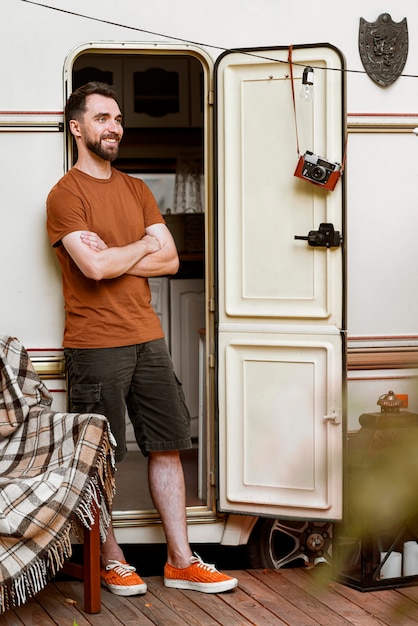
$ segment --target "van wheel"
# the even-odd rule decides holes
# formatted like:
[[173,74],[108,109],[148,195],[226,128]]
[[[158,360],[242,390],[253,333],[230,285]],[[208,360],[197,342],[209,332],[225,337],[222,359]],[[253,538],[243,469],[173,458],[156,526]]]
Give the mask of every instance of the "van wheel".
[[249,567],[256,568],[279,569],[285,567],[313,566],[320,563],[326,563],[331,565],[332,535],[332,524],[327,522],[292,521],[259,518],[247,544]]

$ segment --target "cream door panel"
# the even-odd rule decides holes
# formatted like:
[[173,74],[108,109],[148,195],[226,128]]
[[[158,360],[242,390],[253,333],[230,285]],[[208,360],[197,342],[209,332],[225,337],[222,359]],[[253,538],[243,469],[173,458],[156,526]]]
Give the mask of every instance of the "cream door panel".
[[341,517],[342,465],[341,461],[342,423],[341,391],[342,375],[341,341],[339,335],[322,337],[315,335],[273,336],[224,333],[220,345],[220,356],[224,359],[225,368],[220,386],[221,403],[228,418],[220,420],[220,453],[221,509],[272,515],[324,518],[337,518]]
[[[223,249],[220,259],[220,273],[224,278],[220,311],[227,316],[249,316],[316,320],[320,323],[341,325],[342,308],[341,275],[341,249],[314,249],[304,241],[294,240],[295,235],[307,235],[310,230],[317,230],[320,223],[333,223],[336,230],[342,230],[341,201],[342,186],[339,181],[335,190],[330,192],[293,176],[298,156],[289,66],[286,62],[288,51],[269,50],[259,56],[275,59],[270,62],[259,58],[256,52],[247,57],[237,54],[225,56],[225,68],[220,64],[220,109],[218,138],[220,142],[219,173],[219,199],[220,207],[219,234]],[[297,126],[301,153],[310,150],[333,162],[341,161],[342,152],[340,76],[336,82],[335,72],[320,71],[339,62],[338,56],[332,49],[307,49],[293,51],[295,88],[299,89],[303,65],[315,65],[315,98],[313,103],[302,103],[296,92]]]
[[[250,50],[222,55],[216,66],[218,299],[217,334],[217,367],[219,434],[219,509],[225,511],[307,519],[340,519],[342,514],[343,419],[343,315],[344,275],[342,246],[316,247],[294,236],[307,237],[310,231],[318,231],[321,223],[330,223],[343,234],[344,179],[340,179],[332,192],[294,176],[299,158],[308,150],[332,163],[342,161],[344,146],[344,79],[341,54],[329,45],[294,47],[292,53],[297,125],[295,120],[288,50]],[[314,66],[315,92],[313,102],[302,102],[298,95],[304,66]]]

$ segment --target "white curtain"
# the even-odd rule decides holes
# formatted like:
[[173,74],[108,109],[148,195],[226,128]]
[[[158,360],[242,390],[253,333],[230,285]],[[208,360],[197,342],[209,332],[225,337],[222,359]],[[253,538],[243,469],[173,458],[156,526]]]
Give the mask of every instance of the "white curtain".
[[203,202],[202,198],[203,184],[202,160],[198,158],[181,157],[177,159],[176,173],[174,191],[174,203],[173,207],[174,213],[186,213],[195,212],[199,213],[203,212]]

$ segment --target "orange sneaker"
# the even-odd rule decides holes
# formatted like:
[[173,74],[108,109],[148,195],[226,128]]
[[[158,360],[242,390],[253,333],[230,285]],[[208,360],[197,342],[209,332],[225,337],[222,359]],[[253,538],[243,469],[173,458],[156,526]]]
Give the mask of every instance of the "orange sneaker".
[[107,587],[110,591],[116,595],[125,596],[144,594],[147,589],[147,585],[135,572],[135,567],[129,565],[125,562],[121,562],[114,560],[109,560],[108,564],[105,568],[101,567],[101,582],[103,586]]
[[238,583],[237,579],[221,573],[213,565],[204,563],[200,557],[196,555],[190,558],[191,565],[186,568],[177,568],[167,563],[164,568],[164,585],[168,587],[187,590],[194,590],[206,593],[217,593],[227,591],[236,587]]

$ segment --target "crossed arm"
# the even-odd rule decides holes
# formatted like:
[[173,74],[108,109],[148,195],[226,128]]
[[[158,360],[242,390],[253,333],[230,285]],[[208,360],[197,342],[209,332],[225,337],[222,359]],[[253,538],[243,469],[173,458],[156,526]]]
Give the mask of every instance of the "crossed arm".
[[150,277],[176,273],[179,266],[179,260],[175,244],[170,232],[164,224],[155,224],[146,228],[146,234],[142,239],[120,247],[109,247],[96,233],[89,231],[75,231],[65,236],[62,240],[64,246],[83,274],[88,278],[95,280],[109,279],[128,274],[145,277]]

